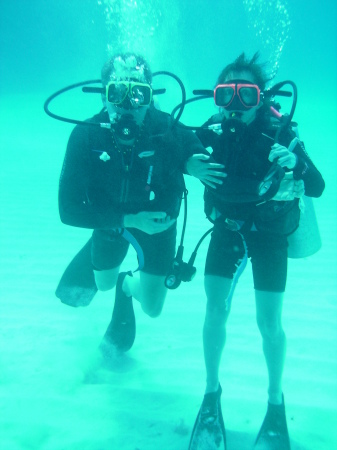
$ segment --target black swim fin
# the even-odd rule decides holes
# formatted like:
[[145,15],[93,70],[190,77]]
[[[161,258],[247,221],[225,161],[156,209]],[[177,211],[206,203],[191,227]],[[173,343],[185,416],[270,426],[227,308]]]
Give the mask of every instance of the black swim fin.
[[289,450],[291,449],[286,417],[284,398],[282,393],[282,404],[278,405],[273,405],[268,402],[268,407],[267,412],[255,442],[254,450]]
[[132,276],[132,272],[121,272],[118,277],[115,294],[115,301],[111,320],[101,343],[100,348],[104,356],[109,357],[114,354],[116,350],[120,352],[126,352],[131,349],[135,340],[136,332],[136,327],[135,316],[133,308],[132,296],[128,296],[124,293],[122,288],[124,280],[126,276]]
[[189,445],[189,450],[227,450],[226,441],[226,434],[224,422],[222,414],[221,403],[221,396],[222,390],[220,384],[218,391],[213,393],[207,394],[205,396],[194,425]]
[[56,289],[55,294],[61,301],[63,303],[74,307],[85,306],[89,305],[97,292],[91,260],[91,237],[86,244],[82,248],[75,256],[69,264],[64,272]]

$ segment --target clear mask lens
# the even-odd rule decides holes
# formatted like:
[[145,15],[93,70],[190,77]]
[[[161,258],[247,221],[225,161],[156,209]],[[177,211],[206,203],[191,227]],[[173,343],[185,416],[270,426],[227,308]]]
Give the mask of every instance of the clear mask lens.
[[126,84],[118,83],[110,83],[107,88],[107,101],[114,104],[119,104],[123,102],[127,95],[128,91],[128,87]]
[[131,90],[131,97],[134,101],[134,102],[140,106],[145,106],[150,104],[151,102],[152,92],[150,86],[144,85],[134,85]]
[[225,107],[231,103],[235,94],[235,89],[234,91],[233,87],[227,86],[229,87],[222,86],[224,87],[217,87],[215,91],[215,103],[217,106],[221,106]]
[[248,107],[252,107],[257,106],[258,102],[258,92],[256,88],[254,87],[241,87],[239,90],[238,94],[241,101],[244,105]]

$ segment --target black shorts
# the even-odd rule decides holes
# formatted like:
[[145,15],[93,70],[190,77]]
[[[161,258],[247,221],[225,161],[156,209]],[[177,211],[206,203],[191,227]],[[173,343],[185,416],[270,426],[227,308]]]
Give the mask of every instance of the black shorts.
[[[175,255],[176,237],[176,224],[167,230],[161,233],[150,235],[133,228],[128,229],[140,246],[144,255],[144,266],[141,270],[148,273],[156,275],[166,275],[170,268]],[[105,230],[97,229],[93,231],[92,242],[92,263],[95,270],[109,270],[120,266],[127,255],[130,243],[119,233],[113,230]]]
[[231,231],[227,229],[224,223],[216,222],[212,235],[207,255],[205,270],[205,275],[214,275],[229,278],[233,278],[238,260],[243,257],[245,250],[242,235],[248,250],[248,256],[251,260],[254,283],[254,288],[261,291],[284,292],[286,284],[287,272],[287,252],[288,244],[286,236],[279,236],[268,233],[256,231],[248,231],[241,234],[235,231]]

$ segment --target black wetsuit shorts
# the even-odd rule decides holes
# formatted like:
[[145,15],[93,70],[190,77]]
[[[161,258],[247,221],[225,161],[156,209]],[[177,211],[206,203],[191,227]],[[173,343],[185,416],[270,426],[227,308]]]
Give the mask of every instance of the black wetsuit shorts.
[[248,251],[248,256],[251,260],[254,283],[254,288],[261,291],[284,292],[286,284],[287,272],[287,250],[288,246],[287,237],[258,231],[248,231],[244,232],[230,231],[223,222],[216,222],[212,235],[207,255],[205,270],[205,275],[211,275],[220,276],[232,279],[236,269],[236,265],[243,256],[245,251],[244,240]]
[[[175,224],[167,230],[161,233],[150,235],[143,232],[137,229],[131,228],[127,229],[133,236],[141,248],[144,256],[144,266],[141,270],[150,274],[166,276],[170,268],[175,255],[176,237],[177,232]],[[113,269],[121,265],[127,254],[130,244],[118,231],[97,229],[93,231],[92,242],[92,262],[94,270],[106,270]]]

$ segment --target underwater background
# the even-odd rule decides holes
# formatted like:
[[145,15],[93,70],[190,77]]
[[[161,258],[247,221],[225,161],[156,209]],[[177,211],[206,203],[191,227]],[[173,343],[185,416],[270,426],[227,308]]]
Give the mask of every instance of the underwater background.
[[[100,78],[100,69],[111,52],[122,49],[136,50],[148,58],[153,71],[168,70],[182,78],[190,98],[194,89],[212,89],[220,70],[244,51],[251,57],[258,50],[274,78],[271,84],[289,79],[297,84],[298,100],[294,120],[299,123],[299,132],[309,154],[325,179],[326,187],[322,197],[314,201],[322,242],[321,251],[305,259],[289,260],[289,271],[284,306],[284,326],[288,340],[288,351],[284,377],[284,386],[289,430],[293,450],[328,450],[337,448],[337,225],[337,36],[336,32],[337,4],[329,0],[254,0],[209,0],[205,1],[151,0],[0,0],[0,390],[0,448],[6,450],[181,450],[188,449],[189,438],[203,395],[205,376],[201,336],[205,305],[203,286],[203,267],[208,240],[200,248],[196,262],[198,271],[194,280],[169,293],[162,315],[156,320],[146,317],[135,304],[138,339],[130,352],[108,365],[101,361],[97,348],[111,315],[114,292],[98,293],[89,308],[75,309],[62,305],[53,293],[65,267],[89,237],[91,231],[64,226],[59,220],[57,201],[58,181],[68,138],[73,126],[50,118],[43,111],[44,100],[55,91],[76,82]],[[221,366],[222,400],[229,450],[243,450],[251,448],[264,416],[267,399],[267,377],[255,315],[251,270],[249,264],[237,287],[228,328],[228,339]],[[187,178],[189,193],[189,213],[185,250],[187,258],[203,232],[209,228],[203,212],[201,184]],[[52,111],[66,117],[86,119],[101,108],[99,99],[78,91],[66,92],[49,106]],[[179,103],[181,94],[175,82],[166,76],[155,77],[156,87],[167,87],[167,93],[159,98],[159,108],[169,112]],[[181,120],[188,125],[199,125],[215,111],[211,101],[187,105]],[[135,255],[131,252],[124,265],[128,270],[135,267]],[[282,99],[282,112],[288,112],[291,105]]]

